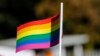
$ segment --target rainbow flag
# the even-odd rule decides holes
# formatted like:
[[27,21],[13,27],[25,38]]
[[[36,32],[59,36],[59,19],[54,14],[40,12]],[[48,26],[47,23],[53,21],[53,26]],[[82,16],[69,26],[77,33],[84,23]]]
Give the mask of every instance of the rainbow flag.
[[59,38],[60,32],[59,34],[60,24],[59,15],[54,15],[56,16],[51,17],[41,20],[34,21],[28,22],[24,24],[17,27],[17,39],[16,52],[23,51],[21,50],[34,49],[44,49],[49,48],[53,46],[58,44],[59,42]]

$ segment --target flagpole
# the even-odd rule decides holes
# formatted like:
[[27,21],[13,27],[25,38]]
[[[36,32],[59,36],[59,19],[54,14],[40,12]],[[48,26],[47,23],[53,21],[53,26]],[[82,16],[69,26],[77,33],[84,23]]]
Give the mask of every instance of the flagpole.
[[59,43],[60,41],[59,46],[59,56],[61,56],[62,48],[62,40],[63,28],[63,2],[61,2],[60,7],[60,38]]

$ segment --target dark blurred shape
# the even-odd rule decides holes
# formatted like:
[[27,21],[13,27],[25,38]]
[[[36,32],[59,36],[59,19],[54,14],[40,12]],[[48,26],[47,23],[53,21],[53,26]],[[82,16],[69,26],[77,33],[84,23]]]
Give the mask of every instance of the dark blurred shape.
[[37,19],[34,12],[34,8],[41,0],[36,1],[38,0],[0,0],[0,33],[1,37],[0,38],[7,38],[12,37],[16,37],[16,28],[17,26],[29,21],[33,20],[37,20]]
[[100,50],[100,43],[97,43],[94,45],[94,49],[99,50]]

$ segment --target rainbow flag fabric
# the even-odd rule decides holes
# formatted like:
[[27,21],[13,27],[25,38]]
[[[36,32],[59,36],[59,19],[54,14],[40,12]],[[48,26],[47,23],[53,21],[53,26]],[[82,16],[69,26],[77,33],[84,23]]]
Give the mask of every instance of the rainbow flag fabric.
[[59,15],[55,15],[55,16],[40,20],[28,22],[17,27],[17,39],[16,52],[23,51],[21,50],[34,49],[44,49],[49,48],[58,44],[59,42],[59,38],[60,32],[59,34],[60,24]]

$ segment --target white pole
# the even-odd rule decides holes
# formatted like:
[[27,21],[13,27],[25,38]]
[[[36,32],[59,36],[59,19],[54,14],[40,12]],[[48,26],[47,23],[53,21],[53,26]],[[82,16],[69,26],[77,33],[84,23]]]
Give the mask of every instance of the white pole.
[[75,45],[74,48],[74,56],[84,56],[83,46],[81,45]]
[[60,41],[59,46],[59,56],[61,56],[61,55],[62,49],[61,51],[62,47],[62,35],[63,31],[62,33],[63,29],[63,3],[61,1],[60,8],[60,38],[59,43]]
[[67,49],[64,47],[62,47],[62,56],[67,56]]

